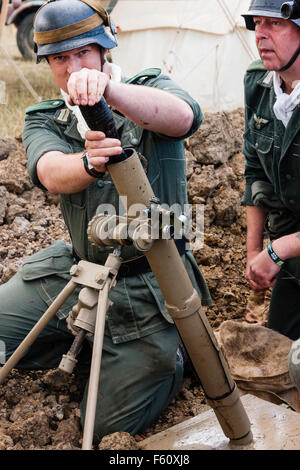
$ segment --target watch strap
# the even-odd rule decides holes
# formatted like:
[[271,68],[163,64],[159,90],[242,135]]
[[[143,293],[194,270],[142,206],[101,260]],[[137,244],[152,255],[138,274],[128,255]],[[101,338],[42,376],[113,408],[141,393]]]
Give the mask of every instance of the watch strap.
[[105,172],[100,172],[95,169],[88,161],[88,152],[86,151],[84,151],[82,156],[81,158],[83,162],[85,170],[89,175],[99,179],[99,178],[103,178],[105,176]]

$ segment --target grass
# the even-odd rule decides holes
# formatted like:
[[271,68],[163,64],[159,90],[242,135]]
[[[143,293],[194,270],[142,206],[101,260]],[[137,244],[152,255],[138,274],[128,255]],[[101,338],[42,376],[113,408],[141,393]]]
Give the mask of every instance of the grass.
[[[0,88],[5,94],[1,93],[0,116],[0,137],[14,137],[19,136],[22,131],[25,113],[25,109],[37,101],[37,100],[27,88],[12,65],[0,50],[0,81],[6,83]],[[14,25],[5,27],[0,44],[7,52],[19,70],[24,76],[38,96],[42,99],[50,99],[60,97],[60,92],[53,80],[49,67],[47,63],[41,63],[37,65],[34,61],[25,61],[22,57],[17,47],[16,40],[16,30]]]

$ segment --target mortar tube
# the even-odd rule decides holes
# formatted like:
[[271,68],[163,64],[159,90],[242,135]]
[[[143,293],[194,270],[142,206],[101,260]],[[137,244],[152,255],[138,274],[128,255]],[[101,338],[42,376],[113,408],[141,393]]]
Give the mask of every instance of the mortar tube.
[[[151,249],[145,254],[164,297],[167,308],[174,321],[175,325],[198,375],[209,404],[213,408],[224,434],[235,444],[245,444],[253,440],[249,420],[241,401],[237,388],[230,374],[228,367],[211,328],[202,309],[201,300],[194,288],[176,247],[174,240],[155,240]],[[142,204],[147,207],[154,194],[137,154],[134,150],[132,155],[122,162],[107,166],[119,195],[127,197],[127,212],[133,204]]]
[[202,308],[200,297],[192,284],[173,240],[156,240],[146,256],[164,297],[166,306],[173,320],[202,385],[208,403],[213,409],[225,435],[235,444],[246,444],[252,440],[252,435],[250,429],[250,423],[241,401],[236,385],[231,376],[227,364],[218,344],[212,329]]

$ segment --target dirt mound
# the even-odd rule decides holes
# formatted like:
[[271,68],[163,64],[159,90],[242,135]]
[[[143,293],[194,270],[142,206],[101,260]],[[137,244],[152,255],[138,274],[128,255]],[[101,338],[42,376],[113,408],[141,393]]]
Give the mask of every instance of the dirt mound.
[[[215,304],[206,310],[211,325],[216,328],[226,319],[244,319],[248,297],[250,292],[244,277],[245,265],[245,214],[240,202],[244,186],[243,176],[244,168],[244,159],[242,154],[243,110],[239,109],[230,113],[206,113],[204,122],[199,131],[186,142],[189,203],[195,205],[204,205],[204,246],[193,253],[208,283]],[[57,371],[20,372],[14,369],[0,389],[0,449],[80,449],[82,435],[79,423],[79,406],[82,389],[79,378],[71,376],[66,383],[59,381]],[[27,175],[25,153],[20,139],[0,139],[0,284],[6,282],[18,269],[25,258],[58,239],[70,240],[60,213],[57,198],[33,186]],[[178,395],[152,428],[145,432],[146,437],[198,414],[207,407],[204,395],[198,382],[191,376],[187,376]],[[121,432],[102,442],[102,449],[135,448],[135,443]],[[136,442],[144,436],[135,436]]]
[[[18,138],[12,146],[11,139],[7,139],[11,146],[4,146],[11,149],[0,163],[0,284],[6,282],[18,269],[24,259],[44,247],[59,239],[70,240],[58,206],[58,198],[34,187],[28,176],[26,169],[26,158],[23,146]],[[0,144],[7,141],[1,138]]]

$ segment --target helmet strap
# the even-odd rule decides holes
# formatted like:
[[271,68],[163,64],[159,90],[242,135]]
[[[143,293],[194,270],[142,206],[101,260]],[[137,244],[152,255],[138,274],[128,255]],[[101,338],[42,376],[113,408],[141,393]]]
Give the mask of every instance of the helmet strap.
[[277,71],[280,72],[285,71],[292,66],[298,57],[298,56],[300,53],[300,45],[299,47],[288,63],[280,69]]
[[105,54],[105,49],[100,46],[99,45],[100,51],[101,67],[101,72],[103,72],[103,68],[105,61],[106,63]]

